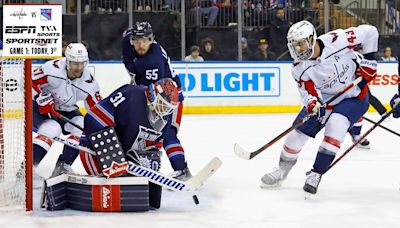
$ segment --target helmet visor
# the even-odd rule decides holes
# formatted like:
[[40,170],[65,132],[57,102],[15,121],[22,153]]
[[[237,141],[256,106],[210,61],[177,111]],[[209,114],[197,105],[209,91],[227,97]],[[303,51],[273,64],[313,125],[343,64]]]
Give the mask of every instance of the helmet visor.
[[176,102],[167,102],[160,94],[156,94],[157,97],[154,102],[153,105],[155,112],[161,117],[171,114],[174,110],[178,106]]
[[291,54],[294,59],[306,60],[311,58],[313,53],[313,44],[310,38],[302,38],[304,39],[297,40],[293,40],[289,41],[288,46],[289,50]]

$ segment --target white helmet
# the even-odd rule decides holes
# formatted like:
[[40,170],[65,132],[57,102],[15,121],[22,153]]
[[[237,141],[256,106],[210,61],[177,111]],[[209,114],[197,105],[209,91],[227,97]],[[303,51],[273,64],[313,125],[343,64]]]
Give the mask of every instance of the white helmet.
[[[315,43],[317,37],[316,32],[314,26],[310,22],[303,20],[292,25],[289,30],[287,35],[288,45],[287,43],[292,58],[296,61],[309,59],[313,56]],[[310,36],[313,36],[310,42]]]
[[85,68],[87,65],[89,60],[88,53],[86,48],[83,44],[79,43],[71,43],[66,47],[65,54],[66,59],[67,63],[67,68],[69,71],[70,67],[70,62],[85,62]]

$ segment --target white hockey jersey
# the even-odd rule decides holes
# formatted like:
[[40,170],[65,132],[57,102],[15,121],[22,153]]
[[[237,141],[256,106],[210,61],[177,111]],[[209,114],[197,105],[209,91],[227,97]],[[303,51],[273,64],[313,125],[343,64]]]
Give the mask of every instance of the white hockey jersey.
[[77,102],[80,101],[84,101],[85,107],[87,110],[101,100],[101,97],[99,91],[99,85],[93,76],[89,68],[85,68],[81,77],[71,80],[67,77],[66,58],[62,58],[49,61],[34,70],[32,77],[33,83],[33,97],[37,94],[43,91],[51,93],[55,102],[55,109],[58,111],[72,111],[78,109]]
[[[292,71],[292,75],[298,84],[302,102],[305,107],[309,100],[314,96],[320,98],[324,103],[354,81],[355,79],[355,72],[357,68],[357,54],[353,49],[356,48],[361,48],[360,52],[365,53],[377,52],[378,48],[378,41],[379,35],[377,30],[374,26],[366,25],[362,25],[345,30],[339,29],[322,35],[316,38],[323,43],[323,47],[321,55],[316,60],[308,60],[295,63]],[[334,105],[347,98],[359,96],[361,91],[359,87],[355,86],[333,101],[330,105]]]

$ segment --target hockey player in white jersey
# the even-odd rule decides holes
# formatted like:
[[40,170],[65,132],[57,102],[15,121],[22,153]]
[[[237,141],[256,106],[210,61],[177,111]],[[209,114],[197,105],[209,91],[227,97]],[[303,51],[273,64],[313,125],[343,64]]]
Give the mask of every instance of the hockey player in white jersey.
[[[84,45],[80,43],[70,43],[64,52],[66,57],[49,61],[34,70],[33,75],[33,95],[34,99],[33,106],[33,126],[38,128],[38,135],[33,141],[33,162],[36,167],[49,150],[52,144],[52,140],[44,136],[55,137],[59,137],[62,133],[66,134],[70,134],[69,139],[78,143],[79,136],[82,132],[77,128],[68,123],[66,123],[56,117],[58,113],[63,115],[79,126],[83,126],[83,117],[77,106],[77,101],[83,101],[87,110],[94,106],[101,98],[99,92],[99,86],[88,67],[88,53]],[[58,161],[54,175],[58,172],[66,171],[78,155],[79,153],[75,150],[65,147],[63,152]]]
[[[306,175],[306,180],[303,188],[307,193],[315,194],[322,177],[334,159],[347,132],[352,128],[368,109],[368,82],[376,76],[377,61],[373,60],[368,60],[352,49],[361,44],[365,55],[377,52],[379,35],[375,27],[368,25],[362,25],[344,30],[340,29],[332,31],[317,38],[315,28],[309,21],[301,21],[291,26],[287,34],[289,52],[294,60],[292,74],[297,83],[303,105],[302,109],[295,121],[296,122],[302,119],[307,115],[313,115],[310,119],[287,135],[281,154],[278,168],[274,171],[263,176],[261,187],[265,188],[280,185],[295,164],[302,148],[310,137],[314,137],[325,126],[324,137],[319,148],[313,167]],[[358,77],[362,77],[362,81],[356,86],[352,87],[328,105],[323,104],[353,82]]]

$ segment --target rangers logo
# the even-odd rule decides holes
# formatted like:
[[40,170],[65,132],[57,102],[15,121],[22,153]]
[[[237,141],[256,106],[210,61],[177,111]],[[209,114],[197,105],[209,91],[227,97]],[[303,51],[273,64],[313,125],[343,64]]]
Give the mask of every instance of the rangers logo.
[[40,15],[40,19],[43,21],[51,21],[52,19],[52,9],[41,9],[40,12],[41,10]]

